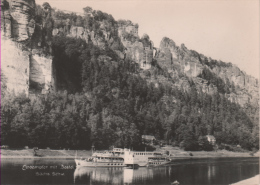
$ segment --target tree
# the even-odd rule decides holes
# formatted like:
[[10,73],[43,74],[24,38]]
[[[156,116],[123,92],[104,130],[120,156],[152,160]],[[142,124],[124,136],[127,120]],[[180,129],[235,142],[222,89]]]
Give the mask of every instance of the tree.
[[81,16],[77,16],[76,22],[75,25],[80,27],[84,26],[84,21],[82,17]]
[[211,145],[207,139],[207,137],[205,136],[200,136],[198,140],[198,144],[201,150],[208,151],[212,151],[213,149],[213,145]]
[[194,133],[190,131],[186,131],[184,134],[183,147],[184,150],[187,151],[195,151],[199,150],[199,146],[196,138]]
[[87,15],[91,13],[92,13],[93,9],[91,7],[87,6],[88,7],[83,8],[83,10],[85,14],[86,15]]
[[42,7],[46,10],[51,9],[51,7],[49,3],[48,2],[44,2],[42,5]]

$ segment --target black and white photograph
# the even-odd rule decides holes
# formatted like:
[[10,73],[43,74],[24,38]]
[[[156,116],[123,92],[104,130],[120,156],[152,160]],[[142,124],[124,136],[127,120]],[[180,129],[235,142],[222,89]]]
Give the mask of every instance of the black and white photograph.
[[0,142],[1,184],[7,185],[181,185],[260,185],[259,164],[259,71],[260,31],[259,0],[90,0],[1,0],[1,93]]

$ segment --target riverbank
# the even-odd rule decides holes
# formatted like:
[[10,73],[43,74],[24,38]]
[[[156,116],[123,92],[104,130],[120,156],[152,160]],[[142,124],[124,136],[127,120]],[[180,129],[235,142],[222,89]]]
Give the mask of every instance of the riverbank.
[[36,151],[36,155],[35,157],[33,149],[12,150],[10,149],[1,149],[1,159],[8,158],[75,158],[75,156],[80,157],[86,157],[91,156],[92,152],[89,150],[58,150],[44,149],[40,149]]
[[[75,158],[75,156],[80,157],[87,157],[92,155],[92,152],[89,150],[61,150],[41,149],[37,150],[37,156],[34,156],[34,152],[33,149],[23,149],[19,150],[5,149],[1,149],[1,157],[2,159],[7,158]],[[177,147],[163,147],[158,149],[155,151],[162,152],[168,151],[172,159],[184,159],[189,158],[187,159],[196,158],[211,158],[232,157],[259,157],[259,152],[252,155],[252,153],[248,152],[233,152],[224,150],[212,151],[209,152],[205,151],[193,151],[191,152],[182,150]]]
[[233,185],[259,185],[260,183],[260,175],[257,175],[253,177],[245,180],[243,180],[239,182],[232,184]]
[[165,151],[169,151],[169,154],[174,158],[181,158],[179,157],[188,158],[209,158],[214,157],[212,158],[225,157],[259,157],[260,155],[259,150],[258,152],[253,154],[252,152],[235,152],[224,150],[212,151],[206,152],[208,151],[185,151],[179,148],[179,147],[165,146],[167,147],[162,147],[158,150],[163,152]]

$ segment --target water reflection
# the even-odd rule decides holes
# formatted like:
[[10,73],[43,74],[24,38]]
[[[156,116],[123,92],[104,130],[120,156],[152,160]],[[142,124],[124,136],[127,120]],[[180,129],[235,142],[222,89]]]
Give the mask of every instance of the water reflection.
[[249,162],[236,162],[228,163],[220,161],[203,161],[199,161],[181,162],[176,164],[172,164],[168,166],[161,166],[149,168],[145,167],[141,167],[137,169],[117,168],[95,168],[83,167],[77,168],[74,172],[74,184],[127,184],[170,184],[176,180],[177,180],[183,184],[228,184],[236,182],[243,179],[251,177],[259,173],[258,164],[254,162],[250,164]]
[[74,172],[74,183],[77,184],[91,184],[95,183],[104,184],[110,183],[108,184],[122,184],[123,180],[123,168],[105,168],[79,167],[81,168],[76,168]]
[[207,169],[208,173],[208,179],[211,179],[215,177],[216,175],[216,166],[212,164],[211,164],[209,165],[208,166],[208,171]]
[[[173,161],[173,163],[167,166],[153,167],[149,168],[145,167],[141,167],[137,169],[127,169],[122,167],[98,168],[85,167],[75,168],[75,161],[71,159],[5,159],[1,161],[1,184],[86,184],[95,185],[99,184],[103,185],[108,184],[127,184],[151,184],[168,185],[177,180],[182,184],[231,184],[238,181],[252,177],[259,173],[259,162],[258,158],[221,158],[223,159],[177,160]],[[48,166],[48,169],[31,169],[23,170],[23,166]],[[63,169],[62,166],[70,166],[73,168]],[[51,174],[47,176],[46,175],[38,176],[37,173],[47,174]],[[52,175],[53,173],[57,174],[59,173],[65,175]]]
[[118,168],[98,168],[80,167],[75,170],[74,175],[74,183],[76,184],[87,183],[94,184],[92,183],[105,184],[131,184],[135,182],[138,182],[153,181],[154,177],[159,176],[167,171],[165,167],[149,168],[144,167],[136,169]]

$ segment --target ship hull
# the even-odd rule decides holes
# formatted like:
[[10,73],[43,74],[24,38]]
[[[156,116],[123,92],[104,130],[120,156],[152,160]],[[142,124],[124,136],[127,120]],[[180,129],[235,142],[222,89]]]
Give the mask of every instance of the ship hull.
[[147,166],[156,166],[165,165],[171,163],[170,161],[165,161],[163,162],[149,162]]
[[87,161],[83,160],[75,159],[76,165],[78,167],[125,167],[126,165],[124,163],[120,162],[97,162]]
[[170,163],[170,161],[164,161],[160,162],[154,161],[156,162],[147,162],[137,163],[139,162],[132,164],[126,164],[127,167],[133,168],[140,167],[155,166],[165,165]]

